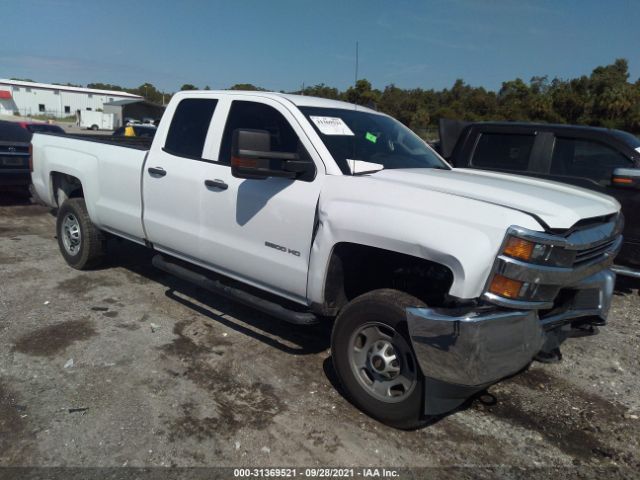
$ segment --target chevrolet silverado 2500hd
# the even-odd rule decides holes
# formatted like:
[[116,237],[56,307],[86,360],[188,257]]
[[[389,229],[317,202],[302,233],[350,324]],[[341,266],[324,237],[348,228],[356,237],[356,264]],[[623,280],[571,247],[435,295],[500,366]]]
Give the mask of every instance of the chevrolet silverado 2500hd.
[[107,235],[122,237],[155,249],[154,266],[297,325],[336,317],[330,346],[336,373],[351,401],[376,419],[401,428],[416,427],[426,416],[450,411],[479,390],[526,367],[536,355],[551,356],[573,329],[586,329],[606,322],[615,276],[608,268],[621,244],[622,219],[619,204],[610,197],[579,188],[519,176],[452,168],[418,137],[390,116],[351,104],[309,97],[260,92],[178,92],[171,101],[150,146],[39,134],[33,136],[33,183],[40,198],[57,209],[57,236],[61,252],[68,264],[77,269],[93,268],[104,256]]

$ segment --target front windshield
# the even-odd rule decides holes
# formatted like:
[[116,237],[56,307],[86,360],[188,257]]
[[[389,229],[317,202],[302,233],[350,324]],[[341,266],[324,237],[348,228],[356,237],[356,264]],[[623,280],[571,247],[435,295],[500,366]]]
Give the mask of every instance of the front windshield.
[[351,174],[350,161],[358,160],[381,165],[385,169],[428,168],[448,169],[449,167],[421,139],[405,126],[390,117],[363,111],[332,108],[300,107],[300,109],[315,129],[344,174]]

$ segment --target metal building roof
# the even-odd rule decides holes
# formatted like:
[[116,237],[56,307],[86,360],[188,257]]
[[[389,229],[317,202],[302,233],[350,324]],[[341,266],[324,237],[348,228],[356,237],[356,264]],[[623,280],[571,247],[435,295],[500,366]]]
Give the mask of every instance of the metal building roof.
[[135,103],[143,102],[148,103],[142,98],[136,98],[134,99],[129,99],[117,100],[112,102],[104,103],[103,106],[120,106]]
[[8,85],[29,88],[55,90],[101,95],[125,97],[136,99],[141,99],[141,96],[132,94],[126,92],[120,91],[103,90],[69,86],[23,81],[7,79],[0,79],[0,85]]

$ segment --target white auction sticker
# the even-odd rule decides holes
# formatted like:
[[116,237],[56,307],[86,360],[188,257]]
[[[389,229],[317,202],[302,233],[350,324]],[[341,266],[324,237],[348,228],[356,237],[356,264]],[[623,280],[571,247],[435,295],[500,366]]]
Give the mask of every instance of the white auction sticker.
[[315,116],[310,116],[310,118],[318,128],[323,135],[332,135],[355,136],[351,129],[347,126],[341,118],[337,117]]

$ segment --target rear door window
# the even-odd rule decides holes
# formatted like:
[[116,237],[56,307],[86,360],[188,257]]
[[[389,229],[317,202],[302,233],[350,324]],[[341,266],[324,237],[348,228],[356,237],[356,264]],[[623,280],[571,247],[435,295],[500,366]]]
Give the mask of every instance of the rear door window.
[[210,122],[214,112],[217,103],[217,99],[189,98],[180,101],[174,113],[167,137],[164,150],[169,153],[178,156],[197,159],[201,158]]
[[476,167],[483,168],[503,170],[524,171],[528,170],[531,151],[533,147],[535,139],[535,134],[482,133],[476,145],[471,164]]
[[578,177],[589,179],[604,184],[609,182],[614,169],[620,167],[633,167],[633,161],[615,149],[601,142],[577,138],[557,137],[555,140],[550,172],[552,175]]

